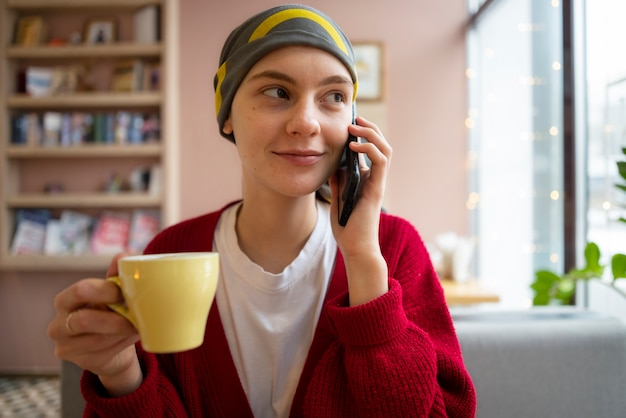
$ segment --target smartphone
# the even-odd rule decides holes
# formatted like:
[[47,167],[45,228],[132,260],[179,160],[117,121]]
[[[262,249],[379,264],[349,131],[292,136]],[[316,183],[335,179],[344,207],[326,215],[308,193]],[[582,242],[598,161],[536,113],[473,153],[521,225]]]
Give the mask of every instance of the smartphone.
[[358,142],[358,138],[350,134],[344,149],[344,153],[340,167],[346,171],[344,187],[339,198],[339,226],[345,226],[359,197],[361,177],[360,175],[359,156],[357,152],[352,151],[349,147],[350,142]]

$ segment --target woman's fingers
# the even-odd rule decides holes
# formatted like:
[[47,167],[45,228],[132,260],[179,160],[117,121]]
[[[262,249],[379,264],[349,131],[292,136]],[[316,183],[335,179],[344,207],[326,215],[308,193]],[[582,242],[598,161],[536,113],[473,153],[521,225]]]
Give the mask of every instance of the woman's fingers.
[[127,335],[136,332],[132,324],[125,318],[121,315],[105,308],[85,308],[72,311],[67,314],[64,319],[60,317],[59,321],[53,327],[50,331],[52,339],[62,338],[65,336],[74,337],[82,335],[94,334],[117,335]]
[[54,305],[58,312],[70,312],[86,306],[96,306],[109,304],[119,302],[122,298],[119,288],[113,283],[101,279],[89,278],[77,282],[60,292],[54,299]]
[[125,253],[119,253],[115,255],[111,261],[107,270],[106,277],[116,276],[118,273],[118,262],[119,258],[121,258],[129,254]]

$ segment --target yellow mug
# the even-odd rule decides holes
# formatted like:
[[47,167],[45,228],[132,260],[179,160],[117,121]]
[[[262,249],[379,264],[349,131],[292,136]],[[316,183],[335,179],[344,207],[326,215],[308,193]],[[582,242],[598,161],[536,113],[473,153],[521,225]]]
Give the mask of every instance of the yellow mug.
[[109,305],[109,307],[129,320],[139,332],[142,345],[145,350],[154,353],[168,353],[186,351],[200,346],[203,342],[208,314],[214,298],[217,286],[219,269],[219,255],[214,252],[178,253],[124,256],[118,260],[118,275],[106,279],[120,287],[125,302]]

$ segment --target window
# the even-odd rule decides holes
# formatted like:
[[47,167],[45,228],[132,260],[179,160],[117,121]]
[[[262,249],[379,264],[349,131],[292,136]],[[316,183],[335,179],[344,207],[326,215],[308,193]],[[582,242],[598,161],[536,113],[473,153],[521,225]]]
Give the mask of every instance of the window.
[[531,305],[532,293],[529,286],[534,278],[534,271],[540,268],[559,269],[563,262],[564,242],[563,103],[563,40],[562,9],[559,1],[501,0],[490,5],[487,13],[483,13],[468,33],[468,70],[469,101],[467,122],[469,137],[468,161],[470,230],[477,241],[476,274],[483,282],[497,289],[505,306],[522,307]]
[[625,197],[613,186],[618,180],[616,161],[625,159],[620,150],[626,146],[626,58],[622,46],[626,28],[622,23],[626,5],[622,0],[553,0],[549,1],[515,0],[474,0],[468,5],[470,12],[475,12],[472,25],[468,32],[468,70],[469,101],[467,121],[470,147],[468,154],[470,227],[478,242],[475,275],[500,290],[504,306],[529,306],[532,294],[529,288],[536,270],[546,268],[559,272],[581,264],[584,243],[592,240],[600,246],[605,264],[616,251],[623,253],[626,247],[626,225],[615,220],[624,214]]

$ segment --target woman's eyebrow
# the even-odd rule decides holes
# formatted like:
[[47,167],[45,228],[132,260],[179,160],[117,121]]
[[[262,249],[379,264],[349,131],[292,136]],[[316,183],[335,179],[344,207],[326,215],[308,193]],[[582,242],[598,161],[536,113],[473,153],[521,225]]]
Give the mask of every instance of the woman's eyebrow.
[[296,84],[296,82],[293,78],[286,74],[279,71],[271,70],[267,70],[253,75],[247,81],[253,81],[259,79],[263,79],[263,78],[281,81],[287,82],[292,84]]
[[[294,78],[282,72],[274,70],[267,70],[251,75],[248,81],[252,81],[263,78],[286,82],[294,85],[298,83]],[[326,78],[322,80],[319,84],[321,86],[336,84],[345,84],[353,87],[353,83],[350,78],[340,75],[334,75]]]

